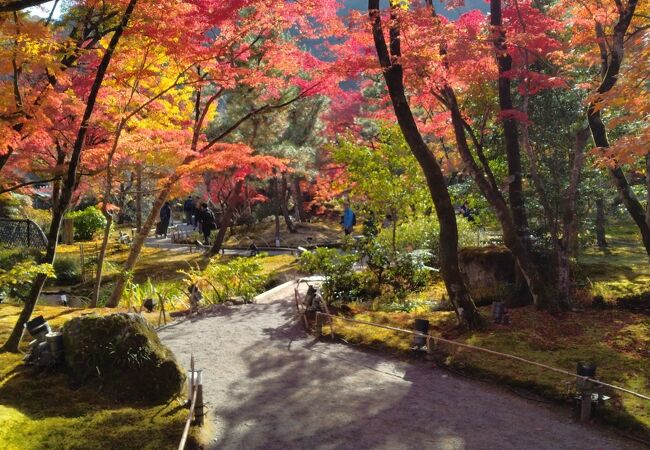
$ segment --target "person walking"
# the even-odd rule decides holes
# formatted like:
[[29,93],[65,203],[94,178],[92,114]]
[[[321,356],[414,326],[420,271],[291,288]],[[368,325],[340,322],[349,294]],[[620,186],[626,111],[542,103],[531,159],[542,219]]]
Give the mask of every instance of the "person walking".
[[198,216],[198,220],[204,237],[204,241],[203,245],[209,245],[210,241],[210,235],[212,231],[216,228],[215,219],[213,212],[209,209],[208,204],[204,202],[201,204],[201,208]]
[[194,202],[191,196],[192,195],[188,195],[187,199],[185,200],[183,205],[183,209],[185,216],[185,221],[186,225],[193,225],[193,220],[192,218],[194,210]]
[[167,231],[170,224],[171,218],[172,213],[170,204],[167,200],[163,206],[160,211],[160,218],[159,227],[156,234],[165,238],[167,237]]
[[343,226],[345,235],[349,235],[352,233],[354,225],[356,224],[356,215],[350,207],[349,202],[344,202],[344,210],[343,214],[341,218],[341,223]]

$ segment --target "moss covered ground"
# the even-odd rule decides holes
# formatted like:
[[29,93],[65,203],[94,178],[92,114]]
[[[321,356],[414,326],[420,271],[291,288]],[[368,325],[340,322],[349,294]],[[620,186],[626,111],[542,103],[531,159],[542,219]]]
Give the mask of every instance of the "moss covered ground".
[[[609,304],[621,297],[650,291],[650,264],[633,226],[610,226],[607,249],[590,248],[581,250],[575,269],[578,285],[575,310],[558,319],[532,307],[511,309],[512,325],[489,324],[484,330],[464,333],[457,332],[454,313],[431,311],[431,300],[439,301],[445,293],[444,286],[439,282],[407,298],[405,311],[390,311],[377,304],[351,305],[349,317],[413,330],[414,318],[428,319],[435,334],[462,342],[513,355],[574,372],[578,361],[593,361],[598,365],[597,378],[650,396],[650,316],[616,308],[596,309],[590,307],[592,295],[602,295]],[[570,402],[573,395],[574,379],[491,355],[440,345],[439,363],[468,375],[497,381],[528,390],[552,400]],[[599,420],[643,434],[646,440],[650,440],[650,402],[621,393],[606,391],[612,397],[598,413]],[[375,327],[335,321],[335,333],[347,342],[378,348],[384,351],[413,355],[411,336]],[[490,317],[490,307],[481,307],[484,317]]]
[[[86,387],[71,389],[68,378],[63,374],[35,375],[22,362],[22,356],[0,352],[0,449],[23,450],[59,449],[176,449],[188,411],[175,400],[166,405],[153,405],[117,402],[94,389]],[[205,265],[208,261],[195,254],[170,252],[163,250],[145,248],[134,278],[141,282],[150,277],[156,285],[169,287],[180,283],[179,269],[187,269],[189,265]],[[43,315],[54,328],[58,329],[68,320],[91,311],[103,314],[126,310],[124,308],[110,309],[106,308],[90,309],[47,306],[37,306],[33,316]],[[290,255],[262,257],[263,272],[273,278],[292,275],[297,269],[296,258]],[[20,312],[20,304],[0,304],[0,343],[6,340]],[[128,248],[112,244],[109,256],[111,263],[119,264],[126,256]],[[70,255],[78,251],[78,246],[60,246],[61,255]],[[145,315],[152,324],[157,325],[158,311]],[[88,284],[70,288],[74,293],[88,289]],[[26,340],[21,348],[26,349]],[[109,286],[111,275],[110,271],[108,276]]]
[[[36,374],[22,364],[22,355],[0,352],[0,448],[10,450],[73,449],[85,450],[170,449],[177,448],[188,411],[175,400],[168,404],[157,405],[117,402],[93,388],[82,387],[73,390],[66,375],[60,373]],[[35,315],[43,315],[54,328],[58,328],[66,321],[89,310],[56,307],[38,306]],[[2,304],[0,308],[0,341],[4,342],[8,336],[20,310],[18,306]],[[98,313],[105,314],[115,310],[99,309]]]
[[[511,310],[512,324],[508,326],[491,324],[485,330],[460,334],[456,329],[454,314],[449,312],[428,312],[424,309],[407,312],[368,311],[352,307],[351,318],[413,330],[415,317],[429,320],[434,334],[465,343],[521,357],[544,364],[574,372],[578,361],[593,361],[598,365],[597,374],[600,380],[650,395],[650,366],[647,362],[650,355],[650,317],[611,309],[604,311],[590,310],[568,313],[560,320],[530,306]],[[569,399],[574,379],[510,360],[441,344],[441,364],[486,378],[529,389],[548,398],[563,401]],[[412,339],[410,335],[380,328],[341,321],[335,321],[335,333],[349,343],[366,345],[386,351],[404,354],[411,353]],[[600,415],[606,421],[623,427],[647,432],[650,428],[650,403],[625,394],[607,392],[613,397]],[[480,308],[484,316],[489,316],[489,307]]]

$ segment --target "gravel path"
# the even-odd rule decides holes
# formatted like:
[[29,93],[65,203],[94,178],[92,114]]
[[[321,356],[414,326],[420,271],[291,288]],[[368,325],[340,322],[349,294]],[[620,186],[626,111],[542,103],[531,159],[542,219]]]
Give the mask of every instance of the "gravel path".
[[457,377],[425,363],[399,361],[377,353],[368,353],[343,345],[315,341],[305,334],[294,316],[292,285],[271,291],[259,297],[256,304],[222,308],[212,316],[174,323],[159,331],[163,341],[170,346],[182,363],[189,366],[190,353],[194,353],[198,367],[204,369],[204,391],[215,433],[211,448],[228,449],[517,449],[630,449],[635,445],[598,430],[573,423],[569,411],[526,400],[498,387]]

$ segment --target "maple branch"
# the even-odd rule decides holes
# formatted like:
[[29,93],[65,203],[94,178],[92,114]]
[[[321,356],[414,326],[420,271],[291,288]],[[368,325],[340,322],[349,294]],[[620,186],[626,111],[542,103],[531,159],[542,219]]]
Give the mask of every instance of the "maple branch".
[[478,139],[475,134],[473,129],[466,120],[467,119],[462,118],[463,125],[474,145],[476,153],[481,164],[490,183],[494,189],[498,189],[498,185],[495,177],[487,159],[484,152],[482,143]]
[[51,9],[49,14],[45,22],[45,25],[48,26],[51,22],[53,18],[54,13],[59,3],[59,0],[54,0],[54,2]]
[[18,189],[32,185],[41,184],[52,182],[61,179],[62,175],[58,175],[54,177],[49,179],[44,179],[34,180],[17,184],[9,187],[4,188],[0,188],[0,195],[8,192],[14,191]]
[[237,129],[242,123],[255,116],[273,110],[281,109],[293,103],[302,98],[310,91],[316,88],[321,83],[319,82],[309,88],[302,91],[293,98],[281,103],[273,105],[267,104],[249,111],[248,113],[241,117],[229,127],[217,136],[211,140],[198,151],[203,153]]
[[51,0],[4,0],[0,6],[0,13],[12,12],[16,12],[27,8],[40,5],[46,3]]

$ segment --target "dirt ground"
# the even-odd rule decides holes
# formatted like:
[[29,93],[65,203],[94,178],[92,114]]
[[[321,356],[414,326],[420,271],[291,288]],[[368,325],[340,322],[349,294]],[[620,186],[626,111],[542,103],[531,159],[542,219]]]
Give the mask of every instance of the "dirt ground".
[[197,367],[203,369],[205,397],[215,432],[209,448],[230,449],[526,449],[631,449],[639,445],[596,428],[574,423],[568,410],[524,399],[498,387],[457,377],[428,363],[399,361],[378,353],[370,353],[344,345],[317,341],[305,334],[296,318],[293,303],[293,286],[282,286],[259,296],[256,304],[221,308],[211,316],[171,324],[160,331],[160,336],[172,349],[183,364],[189,366],[190,354],[194,353]]

